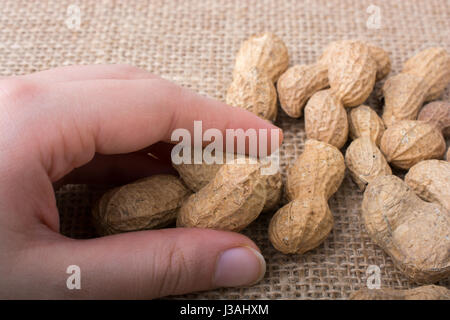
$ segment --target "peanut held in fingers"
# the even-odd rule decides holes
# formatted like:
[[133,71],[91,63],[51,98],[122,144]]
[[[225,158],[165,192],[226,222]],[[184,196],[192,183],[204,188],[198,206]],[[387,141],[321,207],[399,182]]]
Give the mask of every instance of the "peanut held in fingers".
[[247,158],[245,163],[240,164],[235,161],[231,163],[226,163],[219,169],[214,177],[209,183],[187,199],[183,204],[178,215],[177,224],[178,227],[190,227],[207,228],[232,231],[240,231],[256,219],[264,209],[270,209],[277,204],[281,195],[281,175],[277,172],[269,175],[263,173],[262,169],[264,166],[261,162],[254,159],[254,162]]
[[161,228],[175,222],[179,209],[183,203],[191,193],[184,185],[179,178],[171,175],[155,175],[108,191],[98,202],[93,210],[93,216],[99,233],[104,235],[142,230]]

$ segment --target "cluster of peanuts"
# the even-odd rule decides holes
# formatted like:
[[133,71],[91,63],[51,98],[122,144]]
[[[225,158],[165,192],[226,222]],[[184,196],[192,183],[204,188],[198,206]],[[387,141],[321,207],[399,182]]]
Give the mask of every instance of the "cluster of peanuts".
[[[327,238],[333,227],[333,216],[327,201],[340,187],[346,170],[364,195],[361,210],[362,219],[368,234],[392,259],[397,267],[415,283],[430,284],[450,276],[450,162],[443,160],[450,131],[450,102],[438,100],[450,81],[450,56],[445,49],[436,47],[423,50],[405,62],[400,73],[386,79],[378,95],[385,102],[381,118],[372,107],[364,104],[374,90],[376,82],[385,79],[392,69],[388,53],[375,45],[360,40],[343,40],[330,43],[315,63],[289,67],[288,47],[273,33],[263,33],[251,37],[243,42],[237,54],[233,71],[233,78],[226,95],[226,103],[247,110],[269,121],[276,121],[279,106],[289,117],[299,118],[303,115],[307,140],[302,154],[289,166],[284,190],[289,203],[279,207],[283,187],[280,173],[262,175],[261,170],[266,164],[259,160],[242,163],[173,165],[181,177],[165,175],[154,176],[109,191],[99,201],[92,212],[101,235],[164,227],[174,222],[180,227],[196,227],[235,231],[243,230],[264,211],[272,212],[278,208],[271,220],[268,231],[270,241],[275,248],[284,254],[302,254],[317,247]],[[449,295],[447,289],[434,286],[425,286],[423,297]],[[404,179],[392,174],[391,165],[400,176],[403,170],[408,170]],[[403,292],[403,296],[421,296],[421,289],[416,293]],[[358,297],[370,297],[365,292]],[[346,146],[345,156],[340,150]],[[348,136],[353,140],[347,145]]]

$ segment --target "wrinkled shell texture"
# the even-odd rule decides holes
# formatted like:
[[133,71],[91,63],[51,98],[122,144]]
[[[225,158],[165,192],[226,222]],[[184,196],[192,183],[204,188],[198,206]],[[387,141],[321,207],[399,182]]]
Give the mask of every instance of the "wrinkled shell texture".
[[349,114],[349,132],[352,139],[356,139],[365,136],[369,137],[378,147],[385,129],[383,121],[381,119],[373,109],[365,105],[360,106],[352,109]]
[[236,72],[234,76],[233,80],[228,89],[226,97],[226,103],[230,105],[240,107],[253,113],[264,119],[271,121],[275,121],[277,114],[277,95],[275,87],[271,80],[266,75],[256,68],[252,68],[243,72]]
[[377,68],[377,72],[376,79],[377,81],[383,79],[390,73],[391,69],[391,62],[388,53],[383,49],[379,47],[369,44],[368,44],[371,57],[375,60]]
[[97,226],[100,233],[105,235],[131,231],[160,228],[174,222],[179,208],[183,202],[191,193],[178,178],[170,175],[155,175],[109,191],[100,199],[93,211],[93,215]]
[[450,102],[446,101],[436,101],[429,103],[422,108],[419,113],[418,120],[424,121],[435,124],[442,132],[445,137],[450,137]]
[[450,276],[450,212],[439,204],[422,201],[400,178],[392,175],[378,177],[368,185],[364,194],[362,206],[362,217],[367,230],[372,240],[385,250],[391,257],[395,265],[412,280],[418,283],[433,283]]
[[347,113],[342,104],[331,92],[330,90],[323,90],[315,93],[309,100],[305,108],[305,128],[307,139],[314,139],[325,142],[339,148],[343,147],[348,137],[348,126]]
[[291,201],[276,212],[269,225],[269,238],[275,248],[284,253],[303,253],[316,247],[326,238],[333,226],[333,217],[327,203],[330,196],[337,191],[344,177],[345,167],[343,156],[338,149],[328,144],[316,140],[308,139],[305,144],[305,150],[289,169],[286,188],[287,196]]
[[192,191],[197,192],[209,183],[214,177],[220,168],[221,168],[222,164],[204,164],[206,163],[197,164],[191,163],[193,164],[181,164],[177,165],[173,164],[173,166],[180,176],[183,181]]
[[286,46],[282,40],[272,33],[267,32],[261,34],[255,35],[243,42],[236,56],[235,65],[233,75],[245,71],[250,68],[256,67],[264,73],[275,83],[279,77],[286,69],[289,63],[288,51]]
[[281,174],[279,171],[278,173],[271,175],[263,175],[262,177],[265,184],[266,194],[266,198],[265,203],[263,208],[263,212],[273,211],[278,205],[281,199],[282,193],[282,188],[283,186]]
[[370,52],[370,55],[375,62],[377,68],[376,81],[380,80],[384,78],[388,75],[391,70],[391,62],[389,56],[387,52],[381,48],[368,43],[363,43],[358,40],[339,40],[330,43],[325,49],[319,60],[321,62],[325,64],[329,64],[330,63],[335,50],[339,50],[343,46],[355,43],[363,44],[367,46]]
[[375,144],[368,136],[364,136],[353,141],[347,149],[345,156],[345,162],[353,180],[363,192],[366,187],[366,185],[377,177],[383,175],[389,175],[393,173],[386,160],[381,152]]
[[178,227],[191,227],[208,228],[232,231],[240,231],[258,217],[262,210],[267,197],[266,187],[266,183],[260,171],[262,165],[258,164],[224,164],[217,173],[214,179],[207,185],[199,191],[191,196],[182,206],[178,215],[177,224]]
[[382,138],[380,148],[389,163],[401,169],[408,169],[420,161],[430,159],[437,159],[442,158],[446,148],[445,141],[441,133],[436,127],[422,121],[404,120],[396,123],[385,131]]
[[352,42],[342,46],[338,46],[334,49],[328,69],[328,75],[331,91],[335,94],[337,98],[341,100],[344,106],[356,106],[362,104],[369,96],[373,89],[375,83],[377,67],[375,62],[371,55],[367,46],[359,42]]
[[418,196],[427,201],[432,202],[438,202],[448,210],[450,210],[450,163],[442,160],[426,160],[418,163],[411,168],[405,177],[405,181]]
[[446,288],[441,286],[431,285],[422,286],[412,289],[402,290],[388,289],[390,288],[372,289],[364,288],[357,291],[353,293],[350,297],[351,300],[450,300],[450,291]]
[[450,161],[450,146],[447,150],[446,156],[446,160],[449,161]]
[[281,107],[290,117],[297,118],[302,115],[302,111],[307,101],[314,93],[327,87],[328,85],[328,70],[326,65],[318,63],[317,64],[305,65],[296,65],[290,68],[284,73],[280,77],[277,83],[277,89]]
[[[173,165],[179,174],[183,181],[192,191],[196,192],[205,187],[208,183],[212,181],[223,164],[208,164],[203,163],[199,164],[187,164]],[[281,172],[268,175],[263,175],[263,178],[267,194],[267,198],[263,208],[263,212],[272,210],[277,207],[282,195],[282,183]],[[268,167],[272,166],[270,161],[266,163],[262,163],[262,168]],[[223,154],[223,162],[225,163],[229,154]],[[246,162],[249,163],[249,158],[246,156]]]
[[401,73],[387,79],[383,86],[382,90],[384,97],[385,104],[382,117],[385,124],[388,127],[401,120],[413,120],[417,119],[418,112],[424,101],[428,90],[423,78],[418,76],[405,73]]
[[438,98],[443,92],[445,88],[450,81],[450,56],[445,49],[437,47],[429,48],[420,52],[406,61],[401,72],[423,77],[427,83],[427,94],[425,98],[428,101]]

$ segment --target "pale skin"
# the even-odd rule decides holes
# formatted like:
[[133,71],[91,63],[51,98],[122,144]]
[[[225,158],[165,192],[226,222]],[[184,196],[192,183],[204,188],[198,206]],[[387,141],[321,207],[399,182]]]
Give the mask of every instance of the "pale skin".
[[[126,183],[151,174],[171,172],[168,142],[172,131],[177,128],[193,129],[193,120],[203,120],[203,129],[216,128],[223,130],[230,128],[279,130],[278,128],[248,112],[199,95],[141,69],[124,65],[65,66],[22,76],[0,78],[0,147],[2,151],[0,155],[0,298],[135,298],[146,299],[236,285],[238,280],[228,281],[226,270],[217,276],[217,262],[222,253],[232,248],[253,248],[249,251],[259,252],[257,246],[245,236],[235,233],[201,229],[187,229],[177,228],[129,233],[86,240],[74,240],[59,234],[60,224],[54,189],[66,183]],[[73,264],[78,265],[82,273],[82,290],[68,290],[66,286],[66,267]],[[245,285],[257,281],[264,273],[263,269],[249,269]],[[157,156],[159,160],[147,156],[148,151]]]

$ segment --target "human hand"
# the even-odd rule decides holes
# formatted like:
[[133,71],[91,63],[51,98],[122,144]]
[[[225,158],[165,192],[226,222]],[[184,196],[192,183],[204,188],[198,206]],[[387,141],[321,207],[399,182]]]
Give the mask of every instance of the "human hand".
[[[261,279],[265,271],[265,262],[257,247],[250,239],[237,233],[200,229],[186,229],[182,228],[136,232],[86,240],[71,239],[59,234],[59,217],[56,205],[53,184],[82,183],[128,182],[152,174],[170,172],[170,150],[165,142],[169,142],[172,130],[184,127],[192,132],[194,120],[203,120],[203,129],[216,128],[223,131],[227,128],[280,130],[278,128],[246,111],[198,95],[142,70],[128,66],[99,65],[57,68],[28,75],[0,79],[0,144],[1,148],[0,163],[0,298],[152,298],[222,287],[249,285]],[[67,275],[66,270],[69,265],[78,265],[81,270],[81,290],[68,290],[66,286]],[[148,156],[148,151],[158,155],[158,160]]]

